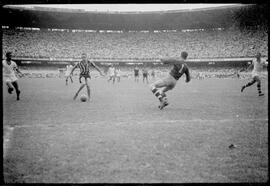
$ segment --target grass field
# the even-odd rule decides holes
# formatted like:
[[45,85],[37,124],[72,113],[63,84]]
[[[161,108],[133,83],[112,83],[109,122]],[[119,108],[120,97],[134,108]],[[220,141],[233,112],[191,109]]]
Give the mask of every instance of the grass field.
[[[4,179],[6,183],[60,183],[108,182],[113,183],[126,182],[147,183],[171,182],[264,182],[268,181],[268,83],[265,79],[261,87],[266,96],[258,97],[256,85],[248,88],[242,94],[239,89],[249,79],[217,79],[193,80],[188,84],[184,83],[184,78],[180,80],[174,90],[167,94],[170,105],[162,110],[158,109],[158,100],[153,95],[146,84],[136,83],[131,79],[124,79],[118,84],[107,83],[106,78],[96,78],[91,81],[92,98],[91,102],[82,103],[78,100],[73,101],[72,97],[80,85],[75,77],[75,83],[65,86],[65,80],[58,78],[21,78],[19,82],[22,92],[20,101],[16,101],[15,95],[9,95],[4,85],[3,93],[4,155]],[[227,147],[231,144],[235,144],[237,148],[231,149]],[[87,94],[85,88],[82,93]]]

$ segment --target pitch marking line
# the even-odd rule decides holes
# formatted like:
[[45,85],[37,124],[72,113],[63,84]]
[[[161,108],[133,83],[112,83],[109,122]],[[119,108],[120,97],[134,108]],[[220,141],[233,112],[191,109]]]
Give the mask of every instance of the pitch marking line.
[[[43,127],[50,128],[57,127],[70,126],[74,124],[74,126],[95,125],[112,123],[112,125],[123,125],[128,123],[129,124],[138,124],[157,123],[182,123],[199,122],[201,123],[206,122],[216,122],[216,123],[220,122],[224,123],[225,122],[232,122],[239,121],[243,122],[260,121],[268,121],[268,118],[262,119],[256,119],[244,118],[242,119],[236,118],[234,119],[222,119],[218,120],[208,119],[202,119],[182,120],[156,120],[136,121],[101,121],[85,123],[75,123],[57,124],[59,123],[53,124],[43,124],[41,123],[37,125],[16,125],[15,128],[27,128]],[[15,127],[9,127],[9,130],[13,130],[14,128]]]

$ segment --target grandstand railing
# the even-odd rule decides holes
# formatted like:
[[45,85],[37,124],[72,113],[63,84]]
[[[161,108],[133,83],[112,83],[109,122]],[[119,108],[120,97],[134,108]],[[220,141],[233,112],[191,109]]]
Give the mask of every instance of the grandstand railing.
[[[14,55],[13,60],[24,61],[31,61],[58,62],[76,62],[81,60],[81,58],[59,58],[39,57],[25,57],[15,56]],[[160,58],[91,58],[89,59],[98,62],[160,62]],[[192,59],[188,59],[187,62],[216,62],[235,61],[251,61],[255,58],[251,57],[239,57],[235,58],[206,58]]]

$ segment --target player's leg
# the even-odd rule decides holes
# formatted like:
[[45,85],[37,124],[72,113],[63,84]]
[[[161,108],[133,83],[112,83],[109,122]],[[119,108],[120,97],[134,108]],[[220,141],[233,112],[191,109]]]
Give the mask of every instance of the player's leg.
[[113,76],[113,85],[115,82],[115,76]]
[[70,75],[70,79],[73,84],[73,80],[71,76]]
[[257,84],[258,95],[261,96],[263,96],[264,95],[261,90],[261,81],[259,77],[257,75],[254,79],[256,80]]
[[245,88],[250,86],[254,84],[256,81],[255,77],[253,77],[252,81],[248,82],[246,85],[242,86],[241,91],[242,93]]
[[149,83],[148,78],[148,76],[146,76],[146,80],[147,84]]
[[[86,85],[86,83],[83,84],[82,83],[80,87],[74,96],[73,99],[74,101],[76,99],[79,93]],[[85,79],[86,79],[86,78],[85,77]]]
[[162,80],[159,80],[150,85],[150,88],[153,94],[158,98],[161,103],[162,101],[162,96],[159,90],[157,89],[161,88],[166,87],[166,81],[165,83],[164,79],[160,79]]
[[66,82],[66,85],[68,85],[68,77],[66,77],[66,81],[65,79]]
[[88,97],[88,101],[90,101],[90,86],[89,86],[87,78],[86,77],[85,82],[87,90]]
[[17,81],[13,81],[12,84],[16,91],[17,99],[18,100],[20,100],[19,95],[20,97],[20,93],[21,91],[19,89],[19,87]]
[[6,84],[8,89],[8,93],[11,94],[12,94],[13,88],[12,83],[11,85],[11,81],[7,80],[6,79]]

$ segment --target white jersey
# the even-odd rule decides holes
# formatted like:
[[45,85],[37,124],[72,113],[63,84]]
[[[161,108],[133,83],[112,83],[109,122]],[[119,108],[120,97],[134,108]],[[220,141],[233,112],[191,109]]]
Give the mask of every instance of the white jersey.
[[115,72],[116,76],[120,77],[121,75],[121,70],[119,69],[118,68]]
[[252,74],[253,78],[255,76],[259,76],[261,74],[262,68],[262,61],[258,62],[257,59],[254,59],[253,62],[253,67],[254,65],[252,72]]
[[17,64],[13,61],[11,61],[10,65],[6,63],[8,62],[5,60],[2,61],[3,69],[3,77],[7,80],[5,81],[9,81],[13,82],[17,80],[16,73],[15,75],[15,71],[17,68]]
[[68,65],[67,64],[66,69],[65,75],[68,76],[69,76],[73,67],[72,65]]
[[115,74],[115,68],[114,67],[110,67],[108,71],[109,76],[114,76]]

